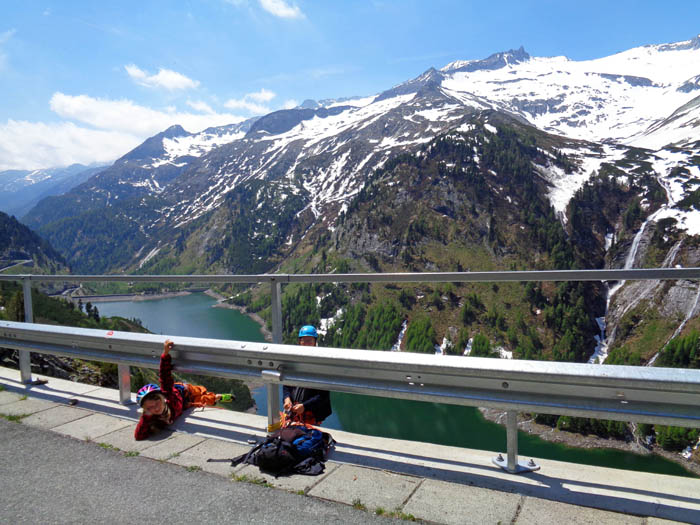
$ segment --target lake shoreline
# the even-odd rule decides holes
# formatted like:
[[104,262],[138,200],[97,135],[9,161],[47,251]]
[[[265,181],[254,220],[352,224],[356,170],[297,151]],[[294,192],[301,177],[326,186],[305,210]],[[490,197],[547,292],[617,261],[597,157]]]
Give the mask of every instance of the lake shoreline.
[[190,291],[180,291],[178,292],[163,292],[151,294],[117,294],[95,295],[80,295],[70,296],[70,299],[74,301],[80,300],[84,302],[82,303],[89,302],[93,303],[108,302],[146,301],[185,296],[195,293]]
[[272,343],[272,332],[267,328],[267,324],[263,318],[256,313],[248,312],[245,307],[226,303],[227,298],[211,289],[209,289],[203,292],[213,299],[217,300],[217,304],[212,306],[216,308],[223,308],[236,310],[247,316],[260,325],[260,330],[265,340]]
[[[700,476],[700,464],[694,461],[683,458],[680,453],[667,451],[655,444],[649,447],[645,446],[634,440],[627,441],[611,438],[604,438],[594,435],[586,435],[559,430],[553,427],[536,423],[533,419],[526,419],[521,417],[518,421],[518,429],[548,442],[561,444],[570,447],[581,449],[611,449],[643,455],[657,455],[678,464],[696,476]],[[505,412],[494,409],[479,408],[480,412],[486,420],[505,426]]]
[[267,342],[272,342],[272,334],[263,318],[256,313],[248,312],[247,308],[223,302],[228,299],[212,289],[197,291],[162,292],[150,294],[143,293],[137,294],[116,294],[94,295],[86,295],[70,296],[70,299],[74,301],[80,300],[84,303],[89,302],[94,303],[111,302],[145,301],[180,297],[190,295],[193,293],[202,293],[218,301],[211,307],[219,308],[223,308],[236,310],[245,315],[257,323],[264,338]]

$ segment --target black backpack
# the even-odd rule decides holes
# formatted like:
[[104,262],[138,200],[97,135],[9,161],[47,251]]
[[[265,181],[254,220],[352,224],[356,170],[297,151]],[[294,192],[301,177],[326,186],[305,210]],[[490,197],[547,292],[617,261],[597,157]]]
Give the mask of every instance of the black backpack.
[[[236,466],[242,463],[252,464],[258,466],[262,472],[278,477],[282,475],[296,474],[317,475],[323,473],[325,466],[326,453],[334,442],[329,434],[301,425],[292,425],[284,428],[276,432],[257,445],[248,452],[231,460],[231,466]],[[323,446],[308,446],[309,444],[318,440],[320,434]],[[298,448],[295,443],[299,444]]]
[[251,464],[257,465],[261,471],[277,476],[291,471],[300,460],[293,444],[278,437],[266,442],[253,453]]

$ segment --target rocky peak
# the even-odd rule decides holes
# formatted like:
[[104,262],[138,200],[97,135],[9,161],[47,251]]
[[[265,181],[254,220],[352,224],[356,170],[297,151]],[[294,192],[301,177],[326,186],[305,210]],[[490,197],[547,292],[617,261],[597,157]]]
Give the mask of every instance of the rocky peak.
[[398,85],[393,88],[382,93],[377,97],[376,101],[388,99],[401,95],[412,93],[416,93],[439,87],[444,77],[443,73],[431,67],[421,75],[413,79]]
[[502,68],[506,66],[528,61],[531,57],[525,50],[523,46],[515,50],[510,50],[493,54],[483,60],[461,61],[453,62],[444,67],[441,71],[445,73],[470,72],[481,70],[493,70]]
[[138,161],[155,158],[162,156],[165,152],[163,145],[163,139],[171,139],[177,137],[191,135],[179,125],[172,125],[164,131],[148,139],[143,143],[116,161],[115,164],[131,161]]
[[694,50],[700,49],[700,35],[697,35],[696,37],[689,40],[669,44],[665,44],[657,46],[657,49],[664,52],[669,51]]

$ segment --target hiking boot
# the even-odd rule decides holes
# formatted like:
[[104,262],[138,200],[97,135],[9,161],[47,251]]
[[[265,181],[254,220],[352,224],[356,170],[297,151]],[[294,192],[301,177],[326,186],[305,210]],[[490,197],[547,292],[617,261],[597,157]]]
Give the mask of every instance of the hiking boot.
[[233,394],[227,393],[225,394],[221,394],[221,397],[220,402],[223,403],[230,403],[235,400],[235,396]]

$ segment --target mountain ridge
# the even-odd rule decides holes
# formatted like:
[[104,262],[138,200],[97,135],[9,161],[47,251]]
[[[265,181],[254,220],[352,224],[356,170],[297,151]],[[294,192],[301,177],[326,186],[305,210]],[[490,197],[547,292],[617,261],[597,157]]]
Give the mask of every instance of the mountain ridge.
[[[305,195],[306,205],[295,213],[301,218],[308,210],[314,218],[332,228],[337,214],[362,187],[364,179],[393,155],[406,151],[413,151],[439,134],[458,128],[474,113],[495,111],[531,124],[542,118],[550,118],[566,104],[562,94],[548,100],[491,100],[479,94],[479,90],[463,91],[460,84],[466,75],[510,74],[542,60],[531,56],[522,48],[494,54],[484,60],[454,64],[451,74],[431,68],[421,75],[367,99],[354,99],[356,106],[333,100],[329,107],[301,108],[278,111],[233,127],[210,128],[209,133],[190,134],[180,127],[173,127],[149,139],[83,187],[76,188],[71,196],[55,200],[42,211],[34,210],[26,218],[30,225],[41,228],[58,220],[69,220],[73,213],[72,206],[58,204],[78,198],[86,212],[105,206],[114,208],[113,220],[132,222],[133,231],[146,246],[146,253],[152,253],[166,232],[179,230],[219,207],[228,191],[254,180],[276,181],[277,202],[287,195]],[[550,181],[550,199],[562,217],[572,195],[596,169],[607,162],[615,162],[629,146],[614,140],[606,146],[576,142],[572,136],[569,117],[558,117],[572,148],[561,150],[578,160],[578,172],[571,175],[543,170],[541,174]],[[657,89],[658,83],[646,77],[586,71],[583,77],[609,87],[623,85],[630,89]],[[679,134],[687,133],[688,122],[693,123],[695,106],[691,105],[686,113],[657,121],[648,130],[645,140],[671,128]],[[690,192],[696,168],[692,163],[694,149],[690,148],[682,161],[674,151],[660,150],[655,161],[659,167],[679,163],[685,168]],[[694,51],[694,46],[681,43],[675,47],[684,53]],[[476,64],[472,71],[459,71],[466,64]],[[291,232],[285,243],[298,242]],[[638,54],[640,47],[620,54]],[[503,86],[497,76],[490,81]],[[550,126],[535,126],[550,132]],[[129,202],[129,211],[119,211]]]

